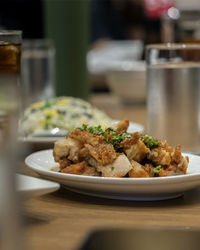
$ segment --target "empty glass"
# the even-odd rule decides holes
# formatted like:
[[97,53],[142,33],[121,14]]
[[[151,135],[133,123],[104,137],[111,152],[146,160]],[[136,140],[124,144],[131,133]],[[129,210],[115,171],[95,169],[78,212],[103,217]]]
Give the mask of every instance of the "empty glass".
[[26,107],[30,104],[34,102],[39,101],[53,97],[55,94],[54,82],[55,72],[54,57],[55,59],[55,49],[53,44],[51,40],[43,39],[35,39],[31,40],[27,40],[23,41],[22,52],[22,81],[23,95],[24,97],[23,102],[24,102],[23,106]]

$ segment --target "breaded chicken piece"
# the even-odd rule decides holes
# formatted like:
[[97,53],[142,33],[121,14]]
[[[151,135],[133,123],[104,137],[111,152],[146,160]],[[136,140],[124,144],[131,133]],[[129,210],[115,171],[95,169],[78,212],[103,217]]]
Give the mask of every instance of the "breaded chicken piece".
[[181,171],[183,173],[181,174],[186,174],[187,168],[189,163],[189,159],[187,155],[185,158],[184,156],[180,162],[179,162],[177,167],[177,171]]
[[[174,148],[168,145],[166,141],[158,141],[147,135],[142,135],[137,132],[133,134],[128,133],[124,133],[127,129],[129,125],[129,120],[120,121],[116,126],[116,131],[111,129],[104,131],[100,128],[96,127],[87,127],[87,125],[81,129],[77,129],[71,133],[68,134],[65,139],[60,140],[55,143],[53,153],[55,161],[59,163],[59,171],[63,173],[94,176],[115,177],[123,177],[128,174],[131,177],[159,177],[175,175],[186,174],[186,172],[189,160],[187,156],[185,158],[181,153],[181,147],[179,144]],[[119,152],[125,152],[119,155]]]
[[88,149],[89,148],[83,147],[79,152],[79,157],[80,161],[86,160],[84,161],[88,162],[89,165],[96,167],[98,164],[98,163],[91,155]]
[[143,169],[148,173],[149,177],[153,177],[155,174],[153,170],[153,165],[149,163],[145,163],[147,164],[143,165]]
[[81,146],[80,142],[71,138],[65,138],[67,139],[62,139],[55,142],[53,151],[53,155],[56,162],[57,162],[64,157],[68,157],[71,160],[78,160],[77,157],[78,151],[80,150]]
[[158,176],[160,177],[173,176],[177,175],[186,174],[187,167],[188,163],[188,159],[187,158],[183,158],[183,159],[182,163],[178,165],[174,164],[171,164],[165,168],[162,168],[160,171]]
[[114,126],[114,127],[116,130],[117,131],[127,131],[127,130],[129,126],[129,120],[123,120],[121,121]]
[[158,165],[169,165],[171,161],[171,157],[169,152],[168,152],[164,149],[161,147],[157,147],[159,148],[155,148],[150,151],[147,158],[153,162],[154,163]]
[[167,147],[169,146],[165,143],[159,147],[151,150],[151,151],[148,156],[148,159],[155,163],[155,164],[164,166],[165,167],[161,169],[159,173],[159,176],[170,176],[174,175],[185,174],[186,172],[189,160],[188,156],[184,157],[182,156],[181,151],[181,146],[179,145],[176,146],[174,150],[172,147]]
[[61,158],[63,159],[58,160],[58,161],[60,168],[61,169],[65,168],[73,163],[65,157]]
[[57,141],[54,143],[54,147],[53,152],[54,160],[57,162],[63,157],[67,156],[69,151],[69,148],[67,146],[67,141],[66,139],[62,139],[62,140]]
[[148,159],[152,161],[154,163],[160,165],[169,165],[172,159],[171,160],[171,156],[174,151],[174,150],[170,145],[169,147],[166,141],[160,143],[162,144],[159,147],[152,149],[148,156]]
[[81,162],[76,164],[74,164],[70,165],[60,171],[61,173],[74,174],[78,175],[95,176],[99,176],[99,173],[95,170],[97,169],[91,166],[87,166],[89,165],[84,161]]
[[178,145],[174,148],[176,149],[171,153],[172,158],[172,162],[173,162],[177,164],[181,163],[184,157],[182,156],[181,151],[181,147],[182,146]]
[[165,140],[166,141],[161,141],[161,143],[160,147],[166,150],[167,152],[172,153],[174,151],[173,147],[168,145],[167,141]]
[[179,145],[177,145],[174,150],[171,154],[171,161],[168,167],[165,168],[160,170],[159,175],[160,177],[167,176],[178,175],[182,174],[186,174],[187,169],[189,161],[189,160],[188,156],[184,157],[182,156],[181,151],[181,146]]
[[114,148],[112,144],[105,142],[101,136],[95,135],[92,134],[87,131],[76,130],[70,134],[69,133],[69,137],[79,141],[79,142],[83,144],[84,149],[80,150],[79,154],[80,158],[87,159],[87,160],[90,164],[94,166],[99,165],[106,165],[112,163],[116,158],[116,153]]
[[88,149],[88,151],[89,153],[92,158],[96,160],[96,165],[100,165],[102,166],[113,163],[113,162],[116,158],[116,153],[114,149],[113,145],[106,143],[102,142],[104,143],[99,144],[95,146],[92,146],[88,144],[83,145]]
[[146,177],[150,177],[149,173],[147,172],[141,164],[133,160],[131,162],[132,169],[129,172],[129,176],[132,177],[137,178]]
[[74,131],[67,136],[71,138],[72,138],[78,141],[82,144],[89,144],[94,146],[97,145],[103,141],[103,140],[102,136],[95,135],[84,130],[84,131],[78,129]]
[[102,176],[107,177],[122,177],[126,175],[132,168],[130,163],[127,157],[123,154],[121,156],[120,154],[112,164],[109,164],[105,166],[97,166],[97,170],[102,173]]
[[127,156],[130,161],[132,160],[136,161],[140,163],[149,153],[150,151],[142,141],[140,138],[140,134],[137,132],[135,133],[134,133],[132,138],[128,138],[124,140],[121,144],[122,145]]

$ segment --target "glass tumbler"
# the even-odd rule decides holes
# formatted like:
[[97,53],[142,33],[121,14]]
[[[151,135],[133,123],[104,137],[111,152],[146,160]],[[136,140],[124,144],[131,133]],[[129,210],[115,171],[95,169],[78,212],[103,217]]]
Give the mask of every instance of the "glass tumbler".
[[31,40],[24,40],[22,47],[22,68],[21,73],[23,92],[23,107],[25,108],[31,104],[31,103],[39,101],[50,98],[55,96],[55,82],[54,84],[55,76],[55,48],[52,40],[48,39],[33,39]]
[[183,151],[188,151],[197,153],[200,152],[200,44],[161,44],[149,45],[146,50],[147,72],[147,133],[159,139],[166,139],[170,145],[174,146],[180,143]]
[[20,236],[19,238],[17,199],[15,177],[17,161],[17,142],[16,144],[18,117],[20,102],[20,86],[19,82],[20,78],[20,69],[21,49],[22,31],[12,31],[0,30],[0,249],[12,250],[21,249],[19,242]]

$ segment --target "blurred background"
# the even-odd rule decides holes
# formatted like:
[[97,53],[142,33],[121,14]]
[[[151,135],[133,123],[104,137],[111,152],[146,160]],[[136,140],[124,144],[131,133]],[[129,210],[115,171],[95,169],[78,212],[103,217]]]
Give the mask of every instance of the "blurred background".
[[[165,42],[200,42],[200,4],[199,0],[121,0],[5,0],[0,0],[0,29],[19,29],[23,31],[23,39],[26,40],[46,39],[50,40],[53,47],[50,65],[46,72],[55,72],[49,76],[43,76],[47,81],[46,85],[50,86],[50,90],[46,91],[40,98],[50,97],[54,95],[60,96],[64,96],[68,95],[88,99],[91,93],[102,92],[112,93],[120,98],[125,102],[145,102],[145,65],[144,61],[145,49],[146,44]],[[37,92],[40,87],[33,81],[28,80],[28,70],[26,65],[21,68],[26,68],[22,75],[25,90],[33,93],[33,91]],[[34,67],[39,67],[36,62]],[[39,82],[38,78],[35,82]],[[132,91],[126,91],[128,89]]]
[[[189,43],[193,42],[200,43],[200,0],[194,0],[0,0],[0,29],[17,30],[22,30],[23,34],[21,69],[21,89],[23,97],[23,106],[22,110],[32,103],[38,101],[56,96],[70,96],[82,98],[97,106],[99,101],[99,107],[106,111],[111,118],[123,119],[125,114],[131,120],[145,124],[145,111],[139,109],[133,114],[132,109],[126,108],[126,114],[122,108],[119,114],[115,112],[119,107],[113,102],[113,109],[108,110],[113,97],[117,99],[121,105],[146,104],[146,79],[145,46],[153,43],[182,42]],[[14,211],[15,206],[10,206]],[[7,164],[12,165],[9,160]],[[142,116],[141,121],[139,114]]]

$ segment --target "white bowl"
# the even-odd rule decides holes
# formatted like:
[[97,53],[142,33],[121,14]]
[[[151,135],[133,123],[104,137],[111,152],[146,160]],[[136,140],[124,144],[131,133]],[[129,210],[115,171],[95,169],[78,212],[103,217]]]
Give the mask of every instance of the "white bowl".
[[136,62],[128,61],[123,61],[118,65],[108,70],[106,76],[108,85],[111,91],[117,96],[124,102],[126,103],[145,102],[146,98],[146,69],[145,62],[143,61],[134,61]]
[[87,57],[87,66],[90,74],[99,75],[105,75],[107,70],[111,67],[113,67],[118,66],[121,61],[124,60],[139,60],[139,58],[141,58],[144,46],[142,41],[140,40],[114,40],[116,41],[111,41],[106,44],[102,47],[93,49],[88,52]]

